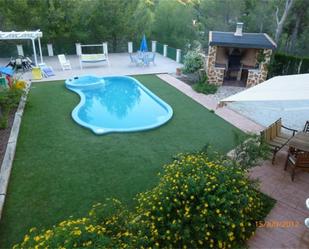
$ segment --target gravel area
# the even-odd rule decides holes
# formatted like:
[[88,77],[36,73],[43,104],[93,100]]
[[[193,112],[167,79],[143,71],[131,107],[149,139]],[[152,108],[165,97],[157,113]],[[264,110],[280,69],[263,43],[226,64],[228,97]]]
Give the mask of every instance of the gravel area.
[[208,96],[210,96],[217,101],[221,101],[220,100],[235,94],[242,91],[246,89],[247,88],[242,87],[226,86],[220,86],[215,94],[211,95]]

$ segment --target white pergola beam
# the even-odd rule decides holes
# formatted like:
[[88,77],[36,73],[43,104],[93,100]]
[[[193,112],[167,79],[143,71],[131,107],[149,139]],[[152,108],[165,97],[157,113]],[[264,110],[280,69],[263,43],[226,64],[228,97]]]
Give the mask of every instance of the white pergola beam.
[[0,40],[15,40],[30,39],[34,39],[41,38],[43,35],[41,31],[39,30],[35,31],[27,31],[17,32],[13,31],[9,32],[0,32]]
[[0,31],[0,40],[20,40],[31,39],[32,41],[33,50],[35,63],[36,67],[38,65],[37,58],[36,50],[35,45],[35,39],[38,39],[39,48],[41,63],[43,63],[43,59],[42,54],[40,39],[43,35],[41,31],[39,30],[35,30],[37,31],[27,31],[15,32],[17,31],[6,32]]

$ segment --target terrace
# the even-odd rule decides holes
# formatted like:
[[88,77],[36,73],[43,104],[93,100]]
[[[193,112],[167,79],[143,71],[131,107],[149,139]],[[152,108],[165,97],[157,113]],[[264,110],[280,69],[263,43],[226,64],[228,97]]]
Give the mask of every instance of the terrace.
[[[51,66],[55,72],[55,76],[47,78],[43,78],[42,81],[61,80],[76,76],[77,75],[93,74],[98,76],[111,75],[129,75],[150,74],[171,73],[175,73],[177,68],[181,67],[183,65],[173,60],[156,52],[155,65],[151,64],[148,66],[137,66],[130,62],[130,58],[128,53],[109,53],[109,66],[105,63],[101,63],[85,65],[82,70],[80,68],[79,57],[76,55],[67,55],[66,57],[70,62],[73,70],[67,70],[63,71],[59,62],[57,56],[44,56],[43,60],[46,65]],[[23,79],[28,80],[32,80],[32,76],[31,71],[23,73]],[[0,58],[0,64],[5,65],[9,62],[10,58]]]

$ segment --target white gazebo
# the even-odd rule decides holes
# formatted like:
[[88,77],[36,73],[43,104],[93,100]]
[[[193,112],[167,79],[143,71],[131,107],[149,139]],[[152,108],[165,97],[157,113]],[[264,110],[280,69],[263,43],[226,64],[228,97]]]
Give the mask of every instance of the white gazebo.
[[19,32],[15,31],[6,32],[0,31],[0,40],[32,40],[33,51],[34,55],[35,64],[36,66],[38,65],[37,58],[35,42],[36,38],[38,40],[39,50],[41,63],[43,63],[43,59],[41,45],[40,39],[43,35],[41,31],[39,30],[35,31],[23,31]]

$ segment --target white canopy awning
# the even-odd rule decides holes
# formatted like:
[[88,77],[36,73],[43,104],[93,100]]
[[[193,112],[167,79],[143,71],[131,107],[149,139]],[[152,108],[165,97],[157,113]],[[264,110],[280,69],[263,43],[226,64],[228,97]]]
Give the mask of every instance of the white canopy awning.
[[0,40],[20,40],[31,39],[32,41],[33,50],[35,62],[36,67],[37,65],[37,57],[35,45],[35,39],[38,39],[39,48],[41,63],[43,63],[43,59],[42,54],[40,39],[43,35],[41,31],[39,30],[35,30],[37,31],[14,31],[6,32],[0,31]]
[[221,106],[229,102],[242,101],[280,101],[303,100],[309,100],[309,74],[301,74],[297,75],[277,76],[268,80],[253,87],[231,96],[221,100],[219,104]]
[[32,39],[41,38],[43,35],[41,31],[39,30],[35,31],[14,31],[6,32],[0,31],[0,40],[10,40],[15,39],[19,40],[24,39]]

